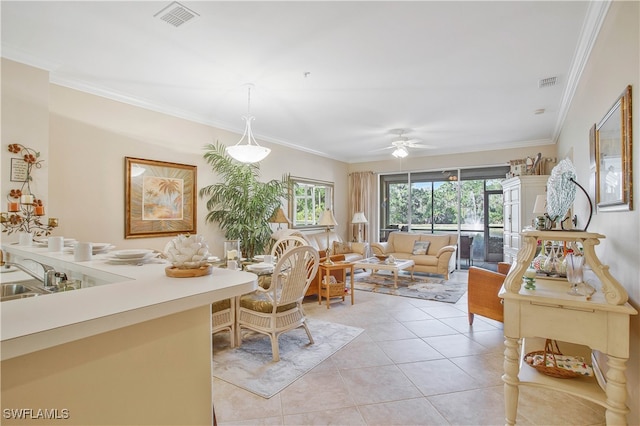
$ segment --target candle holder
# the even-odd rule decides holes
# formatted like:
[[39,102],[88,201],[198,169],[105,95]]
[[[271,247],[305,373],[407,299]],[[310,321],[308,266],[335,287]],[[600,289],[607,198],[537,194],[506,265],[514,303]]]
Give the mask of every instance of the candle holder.
[[228,240],[224,242],[224,255],[227,262],[227,267],[230,269],[236,269],[239,267],[241,258],[240,240]]
[[11,189],[7,197],[7,212],[0,212],[0,223],[2,226],[2,232],[9,235],[15,232],[20,232],[34,236],[50,235],[52,231],[59,223],[57,218],[49,218],[48,222],[44,222],[43,218],[45,211],[42,200],[37,198],[31,190],[30,184],[33,179],[32,173],[35,167],[37,169],[42,167],[43,160],[39,159],[40,153],[32,149],[19,144],[8,144],[8,151],[12,153],[21,156],[26,166],[24,179],[21,183],[20,188]]
[[531,264],[528,269],[525,272],[523,278],[524,284],[525,282],[524,288],[529,290],[533,290],[537,289],[535,284],[537,271],[536,270]]

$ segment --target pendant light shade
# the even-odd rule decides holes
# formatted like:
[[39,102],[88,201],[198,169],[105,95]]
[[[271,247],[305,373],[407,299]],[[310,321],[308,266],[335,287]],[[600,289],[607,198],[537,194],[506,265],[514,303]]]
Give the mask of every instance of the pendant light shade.
[[[253,163],[261,161],[268,156],[271,150],[268,148],[260,146],[254,138],[251,127],[251,123],[255,118],[250,113],[251,89],[252,85],[249,85],[248,90],[248,114],[242,117],[245,122],[245,129],[243,135],[236,145],[227,147],[226,150],[229,155],[236,160],[243,163]],[[246,139],[246,144],[241,143]]]

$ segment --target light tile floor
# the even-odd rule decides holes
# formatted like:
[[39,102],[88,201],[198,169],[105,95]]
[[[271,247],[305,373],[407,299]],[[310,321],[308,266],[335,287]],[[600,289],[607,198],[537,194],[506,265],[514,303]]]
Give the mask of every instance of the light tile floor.
[[[304,306],[309,317],[360,327],[365,330],[360,336],[274,397],[265,399],[220,380],[214,378],[214,401],[218,425],[504,425],[503,385],[501,380],[503,344],[502,324],[476,315],[473,327],[468,326],[465,295],[455,304],[451,304],[356,291],[356,305],[334,299],[329,310],[310,299]],[[553,391],[521,387],[517,423],[524,425],[605,425],[604,408],[579,398]]]

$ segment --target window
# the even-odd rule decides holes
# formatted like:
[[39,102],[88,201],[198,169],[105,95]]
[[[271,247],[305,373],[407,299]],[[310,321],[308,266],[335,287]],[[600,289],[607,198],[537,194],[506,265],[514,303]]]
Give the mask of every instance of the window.
[[493,251],[486,248],[490,239],[498,239],[501,248],[503,223],[502,192],[500,182],[509,170],[509,166],[448,171],[416,172],[385,175],[380,175],[380,241],[385,241],[389,233],[396,230],[436,233],[441,232],[459,232],[464,235],[474,236],[474,247],[478,247],[479,257],[490,258]]
[[300,228],[317,227],[321,215],[324,210],[333,208],[333,183],[308,179],[292,177],[291,184],[289,206],[289,216],[292,221],[292,228]]

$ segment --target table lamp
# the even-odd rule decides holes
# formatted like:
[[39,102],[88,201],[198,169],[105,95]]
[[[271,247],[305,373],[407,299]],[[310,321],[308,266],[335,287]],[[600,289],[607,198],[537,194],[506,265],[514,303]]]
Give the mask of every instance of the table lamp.
[[356,212],[353,217],[352,220],[352,224],[357,224],[358,226],[358,235],[357,240],[358,242],[362,242],[361,229],[362,224],[364,224],[368,223],[368,221],[364,214],[364,212]]
[[276,210],[272,216],[268,221],[270,223],[277,223],[278,225],[278,230],[280,230],[283,223],[287,223],[287,226],[291,223],[287,217],[286,216],[282,208],[281,207]]
[[331,210],[327,208],[323,213],[319,221],[319,225],[326,227],[327,237],[326,257],[325,264],[332,265],[333,263],[330,258],[330,253],[331,251],[329,245],[329,232],[331,227],[337,226],[336,220]]
[[536,220],[536,230],[546,230],[546,194],[540,194],[542,195],[537,195],[533,210],[533,213],[537,215]]

